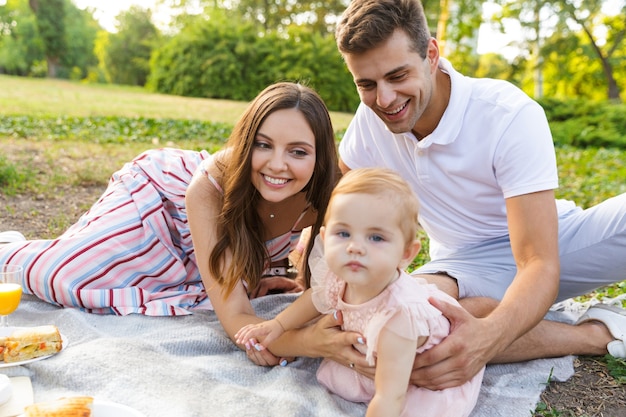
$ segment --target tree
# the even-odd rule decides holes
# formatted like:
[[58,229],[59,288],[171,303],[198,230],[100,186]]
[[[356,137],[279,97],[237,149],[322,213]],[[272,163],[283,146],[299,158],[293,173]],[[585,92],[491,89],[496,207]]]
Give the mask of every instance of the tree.
[[47,73],[49,78],[56,78],[63,55],[66,49],[65,26],[65,0],[29,0],[29,5],[35,14],[38,31],[43,41],[44,48],[47,64]]
[[[596,49],[588,39],[588,35],[581,29],[573,36],[557,32],[547,39],[543,51],[545,58],[545,65],[544,72],[546,84],[546,94],[555,97],[570,97],[575,96],[589,98],[593,100],[605,100],[607,96],[607,83],[602,61],[598,59]],[[619,86],[626,86],[626,79],[623,75],[626,71],[626,46],[619,38],[623,36],[624,22],[619,16],[608,18],[610,29],[607,33],[605,44],[600,47],[603,52],[614,76],[614,84],[619,92]]]
[[143,86],[146,82],[150,69],[150,59],[153,48],[157,45],[160,35],[158,30],[152,22],[152,16],[151,11],[134,5],[127,11],[120,13],[117,18],[117,33],[109,34],[105,52],[101,57],[104,61],[104,67],[108,78],[112,83]]
[[35,17],[30,8],[26,0],[8,0],[5,6],[0,7],[0,73],[5,73],[13,75],[28,75],[34,62],[43,59],[44,55],[43,43],[39,37]]
[[441,54],[453,64],[457,70],[469,74],[475,73],[478,66],[478,58],[476,52],[478,31],[482,21],[482,11],[481,2],[469,0],[424,0],[422,3],[431,29],[438,42]]
[[609,100],[619,101],[620,97],[620,92],[616,81],[613,74],[613,70],[610,57],[618,48],[624,38],[625,32],[623,22],[624,16],[626,12],[626,5],[622,7],[621,19],[615,20],[615,23],[622,23],[621,28],[614,32],[613,42],[608,47],[603,49],[594,35],[594,28],[603,17],[602,12],[603,0],[582,0],[575,5],[566,0],[559,0],[555,2],[562,14],[574,21],[582,30],[588,41],[596,57],[600,60],[607,84],[607,95]]
[[258,27],[259,32],[266,33],[270,31],[286,32],[288,27],[295,25],[307,25],[315,32],[322,34],[332,33],[334,29],[334,24],[337,18],[349,4],[349,0],[263,0],[160,0],[160,2],[180,11],[175,24],[181,29],[180,21],[184,22],[191,10],[204,9],[204,15],[209,15],[212,10],[218,10],[231,16],[242,23],[252,23]]
[[[93,53],[93,43],[99,27],[89,12],[80,10],[69,0],[64,0],[64,23],[60,44],[65,46],[62,50],[52,54],[59,58],[51,69],[46,57],[51,49],[46,49],[46,44],[40,28],[45,25],[37,16],[32,9],[28,0],[8,0],[5,6],[0,7],[0,72],[16,75],[46,76],[50,68],[57,77],[64,78],[72,77],[81,79],[87,72],[89,67],[96,64],[95,57]],[[44,13],[39,5],[39,13]]]
[[66,5],[65,26],[66,48],[61,61],[62,66],[60,75],[65,78],[82,79],[87,76],[89,70],[94,68],[97,64],[97,59],[94,52],[94,45],[97,33],[101,29],[98,23],[89,11],[78,9],[70,0],[66,0]]
[[[503,6],[502,13],[495,18],[501,22],[507,18],[517,19],[528,34],[518,45],[529,56],[534,60],[535,80],[535,97],[539,99],[543,92],[543,82],[542,78],[546,55],[554,50],[553,46],[546,43],[549,38],[563,46],[562,40],[568,38],[575,38],[578,31],[582,30],[596,58],[601,64],[607,87],[607,98],[614,100],[619,100],[619,89],[614,78],[610,56],[616,49],[622,41],[624,35],[617,33],[613,40],[612,45],[602,47],[600,42],[594,36],[595,31],[606,22],[602,9],[605,0],[497,0]],[[626,9],[623,5],[620,14],[622,20]],[[560,50],[560,54],[566,54],[570,51]]]

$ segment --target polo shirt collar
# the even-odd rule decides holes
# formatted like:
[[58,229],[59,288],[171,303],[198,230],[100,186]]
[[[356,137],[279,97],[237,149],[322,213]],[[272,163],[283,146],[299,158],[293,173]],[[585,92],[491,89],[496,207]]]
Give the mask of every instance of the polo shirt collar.
[[[418,148],[425,148],[429,147],[433,144],[442,145],[447,145],[455,141],[459,135],[465,115],[465,111],[471,95],[471,85],[466,77],[455,70],[449,61],[444,58],[440,58],[439,63],[439,67],[450,76],[451,84],[451,96],[447,107],[438,125],[432,133],[428,135],[418,142]],[[396,134],[417,141],[416,136],[411,132]]]

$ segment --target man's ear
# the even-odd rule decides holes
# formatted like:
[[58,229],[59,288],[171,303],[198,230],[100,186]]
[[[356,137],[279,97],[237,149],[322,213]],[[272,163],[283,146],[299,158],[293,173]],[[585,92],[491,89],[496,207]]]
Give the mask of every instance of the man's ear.
[[428,61],[431,68],[431,72],[437,71],[440,56],[439,53],[439,47],[436,38],[431,38],[428,45],[427,52],[426,51]]
[[405,248],[402,259],[401,258],[400,268],[404,270],[406,268],[411,264],[421,249],[421,242],[417,239],[413,241]]

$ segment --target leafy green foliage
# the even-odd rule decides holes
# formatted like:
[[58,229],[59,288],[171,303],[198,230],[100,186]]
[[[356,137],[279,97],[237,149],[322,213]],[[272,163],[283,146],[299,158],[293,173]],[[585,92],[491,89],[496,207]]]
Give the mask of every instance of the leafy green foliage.
[[626,149],[626,104],[614,104],[604,101],[592,101],[580,99],[561,100],[553,98],[545,98],[538,101],[545,110],[552,132],[554,141],[556,146],[570,145],[578,147],[614,147]]
[[29,6],[29,0],[7,0],[5,5],[0,7],[0,73],[44,77],[50,68],[46,58],[51,59],[60,78],[82,78],[87,74],[89,67],[95,65],[96,60],[93,52],[96,33],[99,27],[90,13],[77,8],[71,0],[37,0],[38,13],[33,12]]
[[564,417],[562,413],[560,411],[556,410],[553,409],[543,402],[539,402],[537,405],[533,415],[539,417]]
[[583,149],[570,146],[557,147],[557,161],[559,168],[559,174],[560,188],[556,190],[557,197],[574,201],[582,207],[590,207],[615,195],[626,192],[626,152],[615,148],[593,148]]
[[39,59],[44,59],[44,46],[38,34],[36,19],[29,7],[27,1],[21,0],[7,0],[6,6],[0,7],[0,27],[2,36],[0,36],[0,71],[8,74],[23,75],[29,74],[30,69],[34,62]]
[[240,25],[230,20],[224,15],[216,12],[207,20],[200,18],[190,20],[177,36],[172,38],[154,52],[151,62],[151,72],[147,85],[149,90],[171,94],[195,97],[230,98],[237,100],[250,100],[258,91],[256,83],[270,84],[273,80],[264,72],[259,70],[257,63],[263,61],[265,55],[273,51],[262,43],[255,40],[257,34],[251,26]]
[[615,12],[615,16],[606,17],[606,0],[583,0],[575,2],[567,0],[494,0],[503,7],[491,20],[502,23],[509,19],[516,22],[523,28],[521,39],[515,43],[520,50],[515,65],[524,69],[516,83],[529,93],[534,92],[537,96],[582,97],[620,101],[620,94],[624,87],[623,78],[619,74],[623,66],[626,47],[624,40],[624,9]]
[[226,124],[200,121],[144,118],[112,117],[93,117],[15,116],[5,116],[0,119],[0,136],[27,138],[31,140],[69,140],[88,141],[98,143],[127,143],[131,142],[160,143],[190,141],[224,144],[233,126]]
[[616,358],[610,355],[606,355],[605,358],[609,372],[615,379],[618,383],[622,384],[626,384],[626,360],[624,359]]
[[67,44],[67,48],[62,57],[62,66],[59,73],[59,77],[77,80],[83,79],[87,76],[89,69],[97,66],[98,61],[94,52],[94,43],[100,27],[88,11],[77,9],[71,2],[66,6],[65,35],[68,40]]
[[269,29],[273,30],[284,31],[291,25],[300,24],[311,27],[314,32],[323,33],[333,30],[327,22],[327,17],[335,17],[340,15],[347,6],[348,0],[327,0],[323,2],[316,0],[301,0],[297,1],[287,0],[260,1],[256,0],[205,0],[204,3],[211,9],[220,9],[229,8],[235,20],[253,23],[259,31],[265,32]]
[[160,36],[158,31],[151,20],[152,16],[150,11],[133,5],[128,11],[121,13],[118,17],[118,32],[109,35],[107,45],[102,56],[104,63],[103,67],[106,73],[106,78],[115,84],[136,85],[145,86],[150,69],[150,58],[153,48],[158,42]]
[[234,100],[249,101],[268,85],[278,81],[290,81],[301,82],[315,88],[331,110],[354,112],[358,104],[358,96],[350,75],[344,65],[332,35],[323,35],[300,26],[290,27],[287,32],[269,31],[260,37],[257,28],[251,23],[240,23],[232,20],[222,11],[214,10],[208,18],[189,19],[179,33],[154,51],[151,62],[151,70],[147,86],[150,91],[195,97],[226,98]]
[[44,49],[48,67],[48,75],[55,79],[57,73],[58,66],[66,50],[65,23],[65,0],[47,0],[43,1],[37,0],[30,0],[29,3],[36,17],[36,21],[39,34],[43,42]]

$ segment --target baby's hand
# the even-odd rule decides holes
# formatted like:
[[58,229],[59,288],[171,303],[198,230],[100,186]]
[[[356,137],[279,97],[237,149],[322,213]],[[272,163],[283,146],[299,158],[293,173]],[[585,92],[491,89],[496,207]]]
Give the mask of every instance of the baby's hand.
[[[243,345],[249,350],[253,347],[259,351],[264,350],[269,344],[280,336],[284,331],[283,327],[276,319],[271,320],[256,324],[250,324],[243,327],[235,334],[236,343]],[[260,339],[261,343],[256,341]]]

